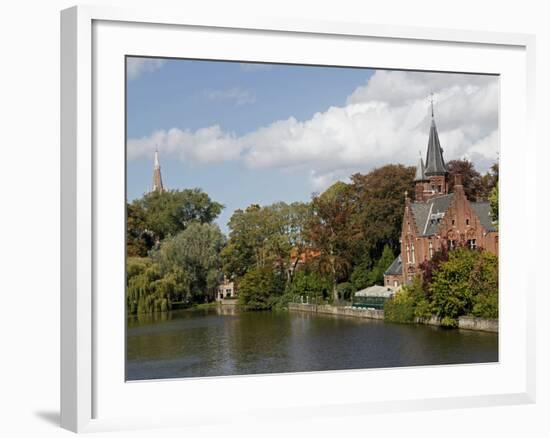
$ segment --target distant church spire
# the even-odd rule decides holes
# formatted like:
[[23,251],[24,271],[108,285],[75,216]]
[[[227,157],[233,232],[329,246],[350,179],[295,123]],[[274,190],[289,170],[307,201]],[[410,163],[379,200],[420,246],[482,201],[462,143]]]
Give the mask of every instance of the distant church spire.
[[431,117],[432,115],[426,159],[425,176],[442,175],[446,175],[448,172],[443,157],[443,151],[441,147],[435,122],[433,106],[433,94],[431,100]]
[[164,188],[162,180],[160,164],[159,161],[158,148],[156,148],[155,151],[154,158],[153,181],[152,188],[152,192],[160,192],[160,193],[164,191]]

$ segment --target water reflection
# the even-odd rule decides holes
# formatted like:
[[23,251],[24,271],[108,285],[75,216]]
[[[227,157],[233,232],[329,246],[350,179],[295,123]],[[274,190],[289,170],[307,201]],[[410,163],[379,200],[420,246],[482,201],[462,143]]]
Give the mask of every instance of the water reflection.
[[162,378],[191,377],[347,369],[461,363],[493,362],[498,360],[498,336],[491,333],[457,330],[448,330],[427,326],[389,324],[382,321],[338,317],[303,313],[243,312],[232,306],[223,306],[217,309],[172,311],[162,314],[128,318],[127,345],[127,376],[128,380]]

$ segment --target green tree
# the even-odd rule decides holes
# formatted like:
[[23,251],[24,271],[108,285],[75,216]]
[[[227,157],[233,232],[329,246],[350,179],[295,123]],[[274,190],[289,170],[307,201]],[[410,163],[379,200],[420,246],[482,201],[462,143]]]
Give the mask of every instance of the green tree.
[[385,245],[381,256],[367,276],[367,280],[368,286],[378,284],[384,285],[383,274],[391,264],[395,258],[393,253],[389,245]]
[[310,213],[310,204],[300,203],[287,204],[282,202],[267,206],[251,205],[244,210],[236,210],[229,221],[229,241],[222,253],[224,270],[227,274],[238,278],[243,276],[251,269],[256,268],[271,267],[277,270],[281,276],[286,277],[290,281],[291,270],[291,252],[298,254],[302,253],[306,247],[303,231],[304,225]]
[[490,195],[493,189],[497,186],[499,177],[499,166],[498,162],[493,164],[486,174],[481,177],[481,183],[483,196],[481,197],[486,200]]
[[239,282],[239,303],[247,310],[269,310],[273,305],[277,297],[282,295],[284,288],[284,280],[282,279],[268,267],[257,267],[248,271]]
[[499,188],[498,183],[492,190],[489,199],[491,210],[492,220],[498,224],[499,216]]
[[169,236],[173,236],[187,227],[191,222],[211,223],[220,213],[223,208],[222,204],[212,201],[206,193],[199,189],[186,189],[180,191],[176,190],[161,192],[151,192],[129,204],[127,208],[127,230],[128,250],[137,255],[144,256],[153,246]]
[[404,195],[406,191],[411,194],[415,191],[413,181],[415,173],[415,168],[401,165],[388,165],[375,169],[367,174],[352,174],[349,190],[351,200],[356,206],[350,222],[359,225],[360,233],[355,242],[354,253],[354,259],[358,260],[362,259],[361,255],[366,251],[372,261],[380,258],[385,245],[389,245],[394,253],[400,250],[400,238],[404,204]]
[[369,286],[370,281],[369,274],[370,271],[361,265],[354,266],[354,268],[350,276],[350,281],[353,286],[355,292],[363,289]]
[[159,311],[164,308],[168,310],[168,298],[166,295],[166,290],[157,289],[157,283],[162,277],[159,267],[148,259],[140,259],[132,258],[128,260],[127,271],[127,281],[126,296],[127,310],[129,314],[140,313],[151,313],[155,311]]
[[127,255],[129,257],[145,257],[154,244],[154,236],[148,229],[146,223],[145,212],[138,203],[133,203],[131,204],[127,204],[127,216],[126,233]]
[[396,293],[393,297],[385,302],[384,307],[384,319],[387,321],[401,323],[408,323],[414,321],[414,317],[415,303],[414,298],[407,288],[403,288]]
[[447,163],[447,168],[449,172],[448,178],[449,184],[449,190],[450,194],[454,191],[455,177],[458,173],[461,177],[462,185],[466,196],[469,200],[476,201],[478,198],[483,199],[488,195],[484,191],[481,174],[476,170],[472,162],[468,160],[452,160]]
[[193,222],[184,230],[172,237],[163,241],[159,249],[152,254],[152,258],[158,265],[165,280],[181,286],[176,290],[183,300],[194,302],[201,302],[213,300],[221,272],[220,253],[225,243],[225,238],[216,224],[199,223]]
[[331,295],[332,291],[332,283],[330,278],[322,275],[317,271],[305,268],[297,271],[291,284],[287,285],[287,292],[291,295],[293,300],[297,301],[301,299],[301,297],[308,297],[309,302],[318,302],[325,299]]
[[411,284],[403,286],[391,299],[387,300],[384,306],[384,319],[393,322],[406,323],[414,321],[415,317],[424,318],[429,318],[431,315],[431,308],[430,303],[426,300],[421,279],[416,277]]
[[496,256],[484,251],[473,251],[466,248],[459,248],[449,252],[449,260],[442,263],[434,273],[430,288],[432,303],[432,308],[436,315],[449,322],[454,321],[461,315],[473,314],[475,304],[479,304],[475,312],[482,313],[481,307],[485,302],[483,297],[490,297],[494,299],[498,294],[498,261]]
[[332,294],[334,303],[338,301],[337,283],[347,278],[352,263],[353,253],[352,249],[360,235],[357,223],[353,221],[353,215],[357,204],[349,194],[348,187],[339,183],[336,188],[332,187],[323,194],[314,197],[312,201],[312,213],[304,229],[307,240],[315,250],[319,252],[316,263],[321,272],[329,275],[332,281]]

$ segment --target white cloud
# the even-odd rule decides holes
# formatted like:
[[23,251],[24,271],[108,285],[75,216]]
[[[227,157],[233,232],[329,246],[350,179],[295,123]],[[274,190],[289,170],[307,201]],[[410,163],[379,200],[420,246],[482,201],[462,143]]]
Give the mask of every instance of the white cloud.
[[232,101],[237,106],[254,103],[256,102],[256,96],[252,91],[235,87],[230,89],[222,90],[206,90],[205,95],[209,100],[218,101]]
[[156,147],[161,153],[178,157],[183,161],[199,162],[204,163],[217,162],[238,159],[241,151],[240,141],[233,134],[223,132],[217,124],[209,127],[199,129],[194,132],[173,128],[169,130],[160,130],[147,137],[139,139],[129,139],[128,144],[128,159],[134,159],[140,157],[151,157]]
[[181,159],[203,162],[230,160],[241,160],[250,168],[281,168],[308,173],[312,189],[319,191],[354,172],[367,172],[374,167],[389,163],[415,164],[420,150],[425,155],[430,121],[428,94],[434,93],[435,115],[445,159],[471,158],[480,171],[485,171],[498,157],[498,79],[494,77],[467,75],[388,71],[377,71],[365,85],[358,87],[348,98],[344,107],[331,107],[307,120],[299,121],[292,117],[285,120],[279,120],[239,137],[225,132],[217,125],[193,132],[174,129],[167,132],[160,131],[146,138],[129,142],[129,158],[140,156],[147,150],[149,157],[157,143],[161,151],[178,155]]
[[268,71],[272,70],[273,66],[273,65],[268,64],[256,63],[240,63],[239,65],[241,70],[245,72],[253,72]]
[[153,72],[161,68],[166,62],[165,60],[161,59],[150,58],[128,57],[126,61],[127,63],[127,76],[129,80],[137,79],[141,74]]

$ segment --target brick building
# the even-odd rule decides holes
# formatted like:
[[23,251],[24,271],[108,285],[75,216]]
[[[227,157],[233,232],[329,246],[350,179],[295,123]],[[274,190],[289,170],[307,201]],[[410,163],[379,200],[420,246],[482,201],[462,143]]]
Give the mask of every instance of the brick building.
[[426,260],[430,260],[435,252],[442,248],[452,249],[460,245],[467,246],[473,249],[482,248],[498,255],[498,231],[493,222],[489,202],[474,202],[467,199],[459,176],[456,177],[453,193],[449,193],[449,176],[443,156],[443,151],[440,145],[432,107],[432,118],[425,164],[420,156],[415,175],[415,198],[413,202],[406,193],[401,236],[401,253],[384,274],[384,285],[395,286],[408,283],[419,273],[419,265]]

